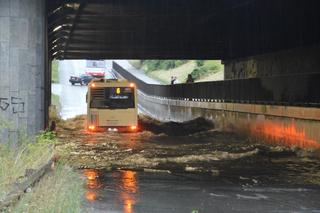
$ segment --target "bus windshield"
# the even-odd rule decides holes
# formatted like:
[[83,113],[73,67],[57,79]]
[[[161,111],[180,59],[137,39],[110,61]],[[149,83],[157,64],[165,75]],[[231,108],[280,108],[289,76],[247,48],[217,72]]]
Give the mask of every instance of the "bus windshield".
[[96,88],[91,90],[91,97],[90,106],[91,108],[110,109],[120,109],[135,108],[134,97],[134,88],[128,87],[109,87],[105,88]]

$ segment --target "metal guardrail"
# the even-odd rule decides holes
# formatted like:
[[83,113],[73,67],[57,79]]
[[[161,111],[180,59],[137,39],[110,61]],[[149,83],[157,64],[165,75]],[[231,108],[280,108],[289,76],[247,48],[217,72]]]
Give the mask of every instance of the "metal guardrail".
[[113,62],[113,69],[125,78],[136,83],[139,89],[147,95],[156,96],[166,98],[182,100],[204,101],[211,102],[228,102],[243,103],[262,104],[300,106],[309,106],[320,107],[320,73],[288,76],[283,76],[259,78],[244,79],[194,83],[188,84],[162,85],[148,84],[133,75],[115,62]]

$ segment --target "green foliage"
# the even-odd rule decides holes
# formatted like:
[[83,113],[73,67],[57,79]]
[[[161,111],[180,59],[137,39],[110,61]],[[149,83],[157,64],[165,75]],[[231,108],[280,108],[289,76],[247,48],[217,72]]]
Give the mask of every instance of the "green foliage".
[[197,60],[196,62],[198,67],[194,69],[191,73],[192,77],[196,80],[200,79],[202,76],[206,76],[206,75],[218,72],[223,70],[223,66],[220,61],[214,60]]
[[45,131],[43,132],[37,136],[37,141],[40,142],[48,142],[52,143],[56,141],[53,139],[56,139],[56,133],[54,132],[49,131]]
[[137,69],[141,69],[142,67],[143,60],[128,60],[128,61],[133,67]]
[[178,67],[188,62],[188,60],[177,60],[173,61],[175,62],[175,67]]
[[[55,137],[53,133],[47,132],[42,132],[39,136],[35,137],[31,137],[27,136],[24,130],[20,130],[17,134],[17,139],[14,141],[1,141],[2,139],[0,137],[0,200],[7,194],[12,184],[21,178],[23,178],[27,169],[36,169],[38,168],[49,160],[53,154],[53,145],[55,142]],[[14,126],[8,122],[4,118],[0,118],[0,132],[5,131],[10,131]]]
[[52,73],[52,82],[55,83],[59,83],[59,79],[58,68],[59,64],[57,60],[53,60],[52,63],[52,71],[51,69]]
[[186,63],[188,61],[186,60],[145,60],[141,63],[146,66],[147,70],[147,72],[158,70],[167,70],[175,68],[180,66]]
[[196,63],[198,67],[200,67],[204,65],[204,60],[196,60]]
[[[185,82],[188,74],[191,74],[194,79],[198,81],[209,77],[213,74],[220,72],[223,72],[223,66],[220,60],[141,60],[142,67],[145,71],[147,75],[165,84],[170,83],[171,76],[177,76],[179,82]],[[170,69],[170,72],[165,71]]]
[[203,66],[208,70],[212,70],[213,72],[222,71],[223,69],[223,64],[222,66],[221,61],[217,60],[206,60],[205,59],[204,64]]
[[[80,174],[69,167],[59,164],[54,170],[46,175],[33,187],[31,192],[27,193],[20,199],[16,205],[11,207],[7,212],[81,212],[81,204],[84,191],[83,186],[83,180],[81,180]],[[0,200],[4,199],[12,188],[15,183],[20,183],[26,180],[26,176],[25,175],[27,170],[36,170],[48,162],[53,157],[54,151],[53,146],[56,142],[56,137],[55,133],[47,131],[41,133],[36,137],[28,137],[22,130],[18,134],[18,141],[10,141],[6,143],[0,139]],[[4,119],[0,119],[0,132],[12,128],[12,125]]]
[[207,69],[203,68],[205,67],[201,67],[199,68],[195,68],[191,73],[191,74],[193,78],[193,79],[197,80],[198,79],[202,76],[207,73]]

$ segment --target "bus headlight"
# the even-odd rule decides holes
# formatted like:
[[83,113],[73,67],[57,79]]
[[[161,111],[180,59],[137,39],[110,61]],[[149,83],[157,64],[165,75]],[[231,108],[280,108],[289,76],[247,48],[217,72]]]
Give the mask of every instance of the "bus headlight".
[[132,131],[137,130],[137,126],[131,126],[130,128]]

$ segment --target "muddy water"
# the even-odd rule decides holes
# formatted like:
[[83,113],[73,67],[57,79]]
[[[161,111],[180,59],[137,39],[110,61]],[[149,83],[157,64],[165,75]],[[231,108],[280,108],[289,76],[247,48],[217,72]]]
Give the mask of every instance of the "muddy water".
[[108,172],[89,169],[82,171],[87,179],[85,200],[83,212],[118,212],[131,213],[136,212],[147,213],[178,212],[176,213],[223,212],[320,212],[320,188],[316,186],[310,186],[271,184],[271,185],[260,184],[249,179],[239,178],[238,181],[234,180],[218,178],[202,174],[197,174],[175,173],[171,174],[165,173],[152,173],[138,172],[127,170]]
[[[58,133],[61,143],[57,149],[68,149],[70,163],[76,167],[82,169],[87,180],[87,189],[85,210],[91,212],[212,212],[213,208],[220,212],[229,212],[233,210],[243,212],[269,212],[276,211],[290,212],[294,210],[301,212],[320,211],[320,169],[319,150],[304,150],[281,146],[270,145],[228,132],[221,132],[210,128],[206,128],[208,124],[202,125],[200,120],[197,131],[193,131],[192,123],[182,127],[175,124],[169,124],[167,129],[165,124],[147,124],[145,129],[136,133],[108,133],[104,132],[94,133],[86,132],[83,127],[85,121],[83,116],[75,119],[66,121],[58,124]],[[153,131],[154,126],[162,131]]]
[[320,184],[320,164],[318,151],[308,151],[295,148],[268,145],[251,140],[245,137],[230,133],[213,130],[206,130],[190,134],[177,136],[164,133],[154,133],[146,130],[135,133],[107,133],[105,132],[93,133],[86,132],[83,127],[84,118],[80,117],[69,123],[65,123],[58,128],[58,136],[62,142],[58,148],[69,151],[69,160],[75,167],[82,168],[88,168],[112,170],[121,169],[127,169],[139,171],[152,170],[161,170],[175,172],[205,173],[213,176],[237,178],[241,177],[254,179],[262,183],[273,183]]

